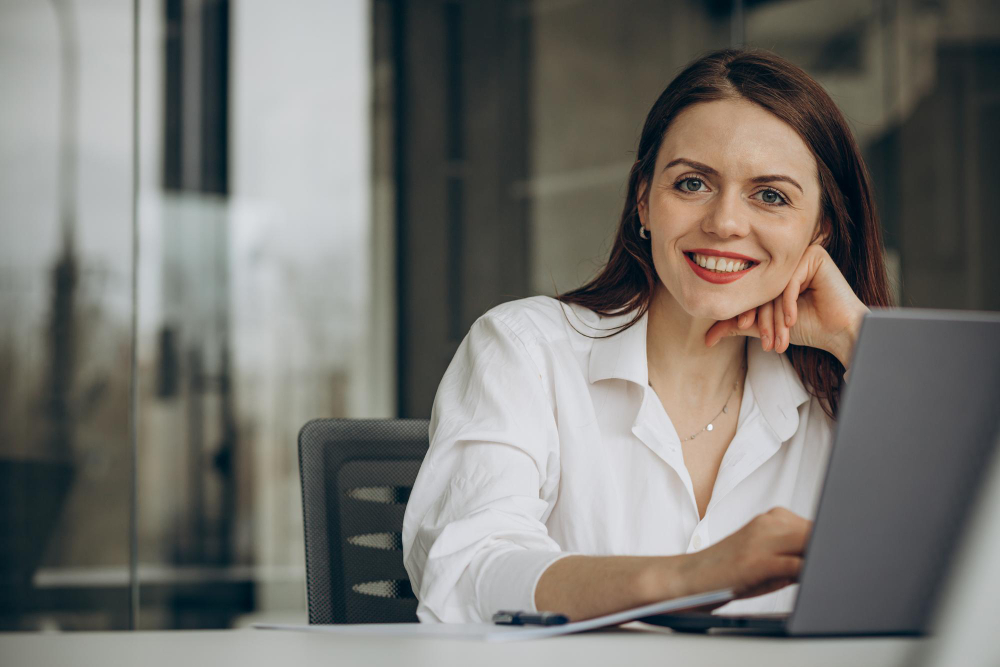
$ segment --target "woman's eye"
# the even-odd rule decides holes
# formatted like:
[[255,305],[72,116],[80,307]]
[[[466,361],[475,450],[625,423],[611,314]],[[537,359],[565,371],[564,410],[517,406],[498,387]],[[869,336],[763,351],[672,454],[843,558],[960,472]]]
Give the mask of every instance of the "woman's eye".
[[787,205],[787,201],[781,193],[776,190],[770,189],[765,189],[755,194],[760,195],[760,201],[766,204],[779,206]]
[[682,190],[689,192],[695,192],[700,191],[704,183],[700,178],[689,177],[682,180],[679,185]]

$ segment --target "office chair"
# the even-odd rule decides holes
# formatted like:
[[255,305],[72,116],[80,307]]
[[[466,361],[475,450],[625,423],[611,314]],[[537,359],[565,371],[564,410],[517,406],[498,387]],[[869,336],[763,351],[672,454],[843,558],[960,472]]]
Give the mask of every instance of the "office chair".
[[299,461],[302,486],[309,624],[416,622],[417,603],[403,564],[401,533],[404,512],[411,488],[428,447],[428,420],[389,420],[316,419],[307,423],[299,432]]

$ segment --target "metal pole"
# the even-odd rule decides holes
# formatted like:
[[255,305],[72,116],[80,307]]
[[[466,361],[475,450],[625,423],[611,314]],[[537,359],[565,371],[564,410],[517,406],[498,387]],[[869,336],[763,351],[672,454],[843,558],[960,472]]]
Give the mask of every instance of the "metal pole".
[[132,138],[132,245],[131,312],[130,397],[129,421],[131,452],[129,539],[130,546],[129,565],[129,630],[138,629],[140,596],[138,570],[138,417],[139,404],[138,397],[139,381],[137,359],[138,333],[139,205],[140,177],[139,124],[140,100],[139,60],[140,56],[140,0],[133,0],[133,42],[132,81],[133,89],[132,112],[133,117]]

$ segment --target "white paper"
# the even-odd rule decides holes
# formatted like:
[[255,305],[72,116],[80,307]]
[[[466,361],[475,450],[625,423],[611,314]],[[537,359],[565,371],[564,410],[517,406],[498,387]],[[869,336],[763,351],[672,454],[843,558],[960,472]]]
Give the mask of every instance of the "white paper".
[[488,623],[406,623],[372,624],[298,625],[256,624],[251,627],[259,629],[305,631],[345,635],[364,636],[372,635],[385,636],[475,640],[491,642],[515,641],[564,635],[617,625],[652,615],[682,610],[731,600],[735,597],[731,589],[725,589],[651,604],[584,621],[552,626],[513,626]]

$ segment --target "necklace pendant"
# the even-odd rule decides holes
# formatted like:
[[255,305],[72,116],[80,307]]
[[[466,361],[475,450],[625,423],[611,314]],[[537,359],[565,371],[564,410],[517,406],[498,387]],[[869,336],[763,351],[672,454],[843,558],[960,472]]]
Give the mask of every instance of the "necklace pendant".
[[707,431],[711,431],[714,429],[714,425],[711,423],[709,423],[706,428]]
[[728,406],[724,406],[723,411],[723,413],[728,414]]

